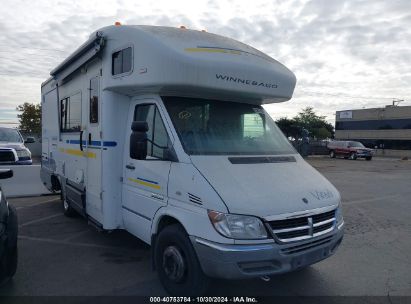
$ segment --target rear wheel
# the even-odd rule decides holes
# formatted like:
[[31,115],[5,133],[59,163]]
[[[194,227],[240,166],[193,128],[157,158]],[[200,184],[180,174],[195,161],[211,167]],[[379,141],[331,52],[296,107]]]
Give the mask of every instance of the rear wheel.
[[372,156],[367,156],[369,157],[366,157],[367,162],[368,161],[372,160]]
[[61,193],[61,197],[63,210],[63,214],[68,217],[74,217],[76,214],[75,210],[71,207],[69,202],[67,200],[63,191],[62,189]]
[[173,296],[198,296],[205,293],[209,284],[209,278],[203,273],[196,254],[187,234],[180,224],[174,224],[164,228],[159,235],[155,246],[154,258],[160,281],[168,293]]
[[358,159],[357,158],[357,154],[355,152],[351,152],[349,159],[354,160]]
[[330,158],[335,158],[336,156],[335,151],[333,150],[331,150],[329,154]]

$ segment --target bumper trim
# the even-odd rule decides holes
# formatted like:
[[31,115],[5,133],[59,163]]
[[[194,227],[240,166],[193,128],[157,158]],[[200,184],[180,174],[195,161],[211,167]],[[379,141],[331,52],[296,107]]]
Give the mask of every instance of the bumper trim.
[[248,252],[253,251],[272,250],[274,245],[270,244],[264,244],[242,245],[237,245],[223,244],[211,242],[203,239],[197,238],[195,238],[195,242],[202,245],[221,251],[228,252]]

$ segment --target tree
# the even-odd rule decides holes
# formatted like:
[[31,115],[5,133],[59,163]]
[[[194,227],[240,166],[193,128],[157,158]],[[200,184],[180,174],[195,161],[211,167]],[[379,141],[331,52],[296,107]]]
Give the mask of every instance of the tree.
[[22,113],[17,115],[19,119],[19,126],[20,130],[27,132],[34,133],[41,133],[41,105],[39,104],[29,103],[27,102],[17,106],[16,110]]
[[300,137],[301,133],[299,126],[295,123],[294,119],[289,119],[285,117],[278,119],[276,122],[277,125],[281,130],[287,138],[292,138],[296,139]]
[[297,125],[308,130],[311,136],[317,139],[322,139],[329,138],[333,137],[334,133],[334,129],[333,125],[327,122],[325,116],[321,116],[316,114],[313,107],[308,106],[301,111],[294,119]]
[[318,139],[332,138],[334,135],[334,129],[333,125],[327,122],[324,116],[317,115],[312,107],[309,106],[303,109],[298,115],[291,119],[285,118],[281,118],[275,122],[287,137],[292,137],[296,139],[301,138],[302,134],[302,130],[305,129],[309,131],[311,137]]

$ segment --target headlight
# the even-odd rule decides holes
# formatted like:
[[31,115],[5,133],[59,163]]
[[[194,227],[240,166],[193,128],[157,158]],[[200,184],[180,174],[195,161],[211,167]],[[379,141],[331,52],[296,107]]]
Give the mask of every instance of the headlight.
[[31,157],[31,152],[27,149],[23,149],[25,150],[16,150],[17,155],[19,158],[26,157]]
[[344,223],[344,221],[342,213],[341,205],[339,205],[337,209],[335,214],[336,220],[336,225],[338,229],[341,229],[343,227]]
[[208,215],[211,222],[216,230],[221,234],[226,237],[234,239],[267,239],[267,232],[262,222],[259,218],[251,216],[240,215],[232,214],[226,214],[215,211],[208,210]]

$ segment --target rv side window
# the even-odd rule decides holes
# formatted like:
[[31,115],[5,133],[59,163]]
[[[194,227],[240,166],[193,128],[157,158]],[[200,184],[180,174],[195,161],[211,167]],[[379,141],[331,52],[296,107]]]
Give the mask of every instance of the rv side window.
[[99,104],[98,87],[98,79],[97,77],[90,79],[90,100],[89,111],[90,115],[89,117],[90,123],[98,123],[98,115],[99,107],[98,102]]
[[62,98],[60,106],[61,112],[61,120],[60,118],[61,126],[61,132],[79,132],[81,128],[81,95],[82,94],[79,93],[63,99]]
[[[147,142],[147,155],[157,158],[162,159],[164,158],[164,149],[158,147],[156,146],[165,147],[168,145],[169,138],[162,119],[158,109],[155,105],[151,104],[147,105],[137,105],[135,108],[134,117],[134,121],[146,121],[149,128],[147,133],[147,137],[151,142]],[[153,145],[154,142],[157,146]]]
[[131,71],[132,69],[132,49],[133,48],[129,47],[122,50],[116,52],[112,54],[112,75],[116,75],[126,73]]

